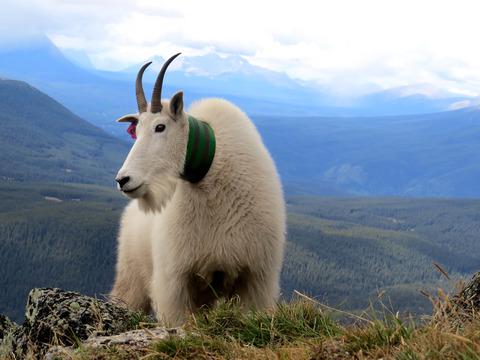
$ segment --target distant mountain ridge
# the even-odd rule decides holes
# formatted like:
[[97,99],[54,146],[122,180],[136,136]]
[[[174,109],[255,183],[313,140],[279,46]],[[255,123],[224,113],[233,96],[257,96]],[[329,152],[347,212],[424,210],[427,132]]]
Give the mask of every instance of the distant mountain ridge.
[[[328,95],[317,88],[306,86],[292,79],[283,73],[273,71],[253,65],[239,56],[221,57],[215,54],[191,57],[181,56],[178,60],[178,64],[173,64],[169,70],[169,79],[176,87],[191,88],[197,91],[223,93],[231,95],[268,99],[272,101],[286,100],[290,103],[295,101],[312,107],[327,106],[326,102]],[[159,56],[149,59],[153,63],[146,72],[145,77],[146,81],[154,82],[158,72],[165,60]],[[138,70],[142,64],[138,64],[128,68],[125,72],[130,74],[131,80],[135,77]]]
[[[385,90],[365,95],[356,100],[352,106],[358,110],[360,114],[367,111],[369,116],[390,116],[420,114],[425,114],[462,108],[470,106],[471,97],[461,96],[457,94],[453,94],[427,84],[420,84],[413,86],[404,86]],[[464,102],[463,106],[459,105]]]
[[426,197],[480,197],[478,182],[480,178],[480,109],[468,108],[454,111],[410,116],[333,118],[325,117],[254,117],[255,122],[275,160],[286,186],[295,193],[313,193],[325,195],[395,196]]
[[[480,109],[469,108],[454,111],[421,115],[390,117],[362,117],[354,118],[261,116],[253,118],[279,169],[287,194],[316,194],[334,196],[358,195],[369,196],[480,197],[477,181],[480,176]],[[113,137],[75,115],[57,102],[24,82],[0,79],[0,162],[0,177],[4,179],[62,181],[112,185],[114,176],[129,149],[129,143]],[[120,131],[124,132],[125,126],[115,124]]]
[[[369,116],[412,114],[435,112],[447,110],[453,107],[468,106],[471,97],[443,94],[441,98],[426,96],[424,89],[416,91],[411,90],[406,97],[404,91],[387,90],[348,100],[341,100],[327,89],[290,78],[286,74],[265,69],[251,64],[243,58],[238,56],[222,57],[215,54],[193,57],[184,54],[172,67],[167,74],[165,85],[165,97],[169,97],[175,90],[184,89],[187,103],[203,97],[222,97],[234,102],[250,115],[305,116]],[[8,48],[0,48],[0,76],[27,81],[61,102],[87,120],[115,135],[119,136],[119,129],[113,123],[114,118],[136,110],[136,106],[133,94],[134,78],[139,66],[133,66],[124,71],[110,72],[93,69],[86,54],[80,51],[66,51],[67,57],[45,36],[39,40]],[[151,71],[147,71],[145,78],[145,88],[149,92],[157,72],[164,59],[155,56]]]
[[[12,48],[0,49],[0,77],[26,81],[56,99],[82,117],[113,134],[119,135],[121,130],[114,124],[114,120],[123,114],[135,111],[137,107],[135,102],[134,89],[134,74],[124,73],[112,73],[83,68],[70,62],[53,43],[46,38],[42,38],[38,41]],[[167,73],[164,89],[164,96],[168,97],[181,88],[185,91],[186,103],[205,97],[224,97],[234,102],[250,113],[265,114],[281,114],[288,110],[291,113],[315,114],[321,109],[317,106],[306,107],[302,104],[296,104],[292,100],[287,107],[282,99],[273,97],[269,94],[275,91],[283,93],[281,89],[278,90],[255,77],[246,79],[242,77],[236,78],[230,78],[231,73],[225,78],[210,82],[204,77],[197,78],[191,77],[186,81],[183,74],[177,74],[173,71]],[[254,94],[250,91],[239,91],[232,94],[221,90],[221,83],[240,89],[247,83],[250,89],[256,89]],[[147,93],[151,91],[156,73],[146,73],[144,86]],[[160,62],[154,65],[162,66]]]

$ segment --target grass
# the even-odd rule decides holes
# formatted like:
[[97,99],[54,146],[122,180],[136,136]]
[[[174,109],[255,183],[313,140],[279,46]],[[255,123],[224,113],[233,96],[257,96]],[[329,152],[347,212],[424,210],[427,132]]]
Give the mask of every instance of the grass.
[[[133,353],[127,349],[120,349],[113,347],[103,350],[82,349],[74,360],[95,359],[211,359],[319,359],[347,359],[438,360],[445,359],[480,360],[480,314],[469,311],[468,316],[456,307],[449,297],[440,292],[433,300],[435,310],[432,316],[417,319],[391,312],[381,301],[381,312],[377,304],[361,314],[349,314],[349,322],[339,320],[335,310],[326,310],[323,305],[305,297],[286,303],[282,303],[273,311],[243,311],[237,301],[223,302],[216,307],[191,316],[184,327],[187,334],[183,337],[175,336],[159,341],[144,349]],[[462,322],[457,322],[458,316],[462,316]]]
[[304,351],[304,345],[311,342],[316,343],[318,339],[335,336],[340,333],[340,327],[314,303],[303,301],[279,304],[275,311],[266,312],[258,311],[244,312],[235,300],[228,302],[222,302],[215,308],[191,317],[185,328],[189,335],[183,338],[175,337],[158,343],[153,346],[154,355],[159,358],[165,357],[184,359],[206,358],[211,359],[225,359],[269,357],[291,358],[287,353]]
[[[473,303],[472,295],[480,282],[479,274],[474,287],[460,287],[458,295],[451,297],[439,289],[435,296],[425,294],[433,304],[434,312],[428,317],[416,318],[392,311],[382,292],[378,297],[377,302],[361,313],[350,313],[324,305],[300,293],[292,302],[280,302],[276,308],[266,311],[245,311],[237,299],[222,301],[213,308],[207,309],[189,317],[181,332],[145,346],[138,343],[130,343],[126,345],[91,348],[82,345],[74,351],[68,350],[58,358],[73,360],[100,359],[176,359],[180,360],[201,359],[223,360],[234,359],[294,359],[317,360],[342,359],[441,360],[445,359],[480,360],[480,313]],[[138,313],[132,320],[132,327],[139,328],[155,326],[146,317]]]
[[317,306],[313,302],[301,301],[289,303],[280,303],[274,312],[250,312],[245,314],[235,301],[221,303],[216,309],[194,316],[194,321],[190,326],[193,330],[201,333],[232,340],[242,344],[246,344],[257,347],[263,347],[287,344],[300,339],[316,338],[320,336],[333,336],[339,333],[339,327]]

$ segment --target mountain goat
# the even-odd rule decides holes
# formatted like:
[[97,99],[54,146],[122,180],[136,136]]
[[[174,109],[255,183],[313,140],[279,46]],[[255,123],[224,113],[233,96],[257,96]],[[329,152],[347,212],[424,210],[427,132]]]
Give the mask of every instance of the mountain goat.
[[118,239],[118,254],[115,280],[111,297],[122,301],[131,307],[148,311],[153,310],[158,320],[171,324],[180,324],[189,312],[214,305],[218,298],[238,296],[243,307],[259,309],[273,307],[279,292],[279,279],[283,256],[286,226],[285,206],[280,181],[274,164],[253,124],[243,112],[231,103],[220,99],[207,99],[196,102],[185,113],[182,92],[178,92],[168,101],[161,101],[162,84],[167,67],[179,53],[164,64],[155,83],[151,104],[147,104],[142,86],[142,76],[149,63],[145,64],[137,74],[136,93],[139,113],[123,116],[117,121],[130,123],[129,131],[136,140],[116,178],[120,190],[132,200],[123,213]]

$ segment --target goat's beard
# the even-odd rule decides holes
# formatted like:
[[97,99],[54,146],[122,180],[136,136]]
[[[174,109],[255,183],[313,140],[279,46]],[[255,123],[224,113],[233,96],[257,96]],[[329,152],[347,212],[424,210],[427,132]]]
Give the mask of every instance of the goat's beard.
[[175,192],[176,186],[178,180],[171,176],[164,176],[161,181],[156,181],[148,184],[148,187],[144,195],[138,199],[138,203],[141,210],[146,213],[151,212],[161,212],[162,210],[170,200]]

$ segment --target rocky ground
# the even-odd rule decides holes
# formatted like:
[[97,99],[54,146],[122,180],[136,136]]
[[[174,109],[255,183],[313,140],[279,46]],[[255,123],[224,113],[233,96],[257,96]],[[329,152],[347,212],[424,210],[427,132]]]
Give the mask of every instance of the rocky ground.
[[[275,311],[245,313],[236,302],[220,302],[219,306],[192,317],[182,328],[170,329],[158,326],[150,316],[129,310],[122,306],[77,293],[48,288],[32,290],[29,295],[25,313],[25,321],[21,326],[0,315],[0,359],[136,359],[145,357],[159,359],[171,358],[182,359],[279,359],[458,359],[480,359],[480,312],[480,273],[478,273],[454,296],[444,295],[431,300],[435,302],[435,313],[420,323],[388,311],[381,314],[352,314],[342,311],[335,314],[314,300],[305,297],[299,301],[280,304]],[[348,316],[355,321],[346,327],[334,320],[340,314]]]
[[25,321],[21,326],[14,323],[4,316],[0,314],[0,359],[9,358],[22,359],[26,357],[35,358],[42,358],[53,348],[47,358],[54,358],[53,354],[67,353],[71,349],[83,343],[87,346],[96,347],[125,344],[134,347],[145,346],[154,339],[164,338],[177,333],[175,329],[169,330],[162,328],[157,328],[129,331],[138,327],[142,321],[152,324],[153,320],[142,314],[128,310],[121,306],[74,292],[65,291],[58,289],[44,288],[32,290],[29,295],[25,313]]

